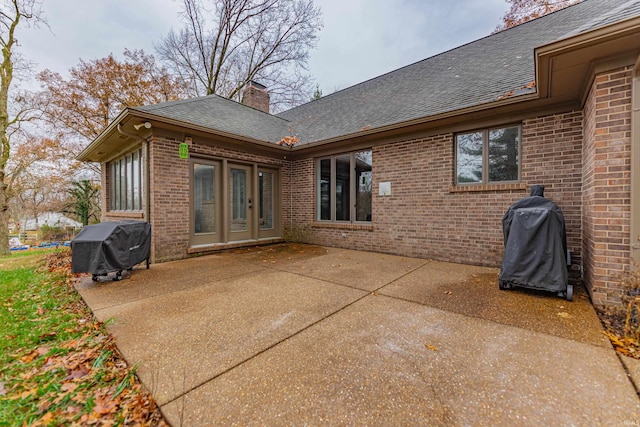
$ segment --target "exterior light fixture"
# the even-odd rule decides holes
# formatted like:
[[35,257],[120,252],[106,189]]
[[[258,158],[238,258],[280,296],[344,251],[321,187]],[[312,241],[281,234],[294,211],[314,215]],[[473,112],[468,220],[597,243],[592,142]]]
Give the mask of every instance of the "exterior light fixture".
[[152,127],[151,123],[147,121],[143,123],[137,124],[133,126],[136,131],[138,131],[142,128],[149,129]]

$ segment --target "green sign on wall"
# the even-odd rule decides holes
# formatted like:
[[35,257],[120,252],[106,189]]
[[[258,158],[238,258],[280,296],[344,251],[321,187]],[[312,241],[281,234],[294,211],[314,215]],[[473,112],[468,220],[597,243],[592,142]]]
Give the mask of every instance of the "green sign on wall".
[[183,142],[184,143],[180,143],[179,150],[179,157],[182,159],[187,159],[188,157],[188,144]]

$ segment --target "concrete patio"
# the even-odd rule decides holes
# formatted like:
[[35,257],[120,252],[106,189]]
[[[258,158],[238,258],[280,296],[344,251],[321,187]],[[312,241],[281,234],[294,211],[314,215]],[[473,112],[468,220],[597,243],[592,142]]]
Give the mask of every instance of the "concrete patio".
[[499,291],[496,269],[297,244],[283,244],[222,253],[136,269],[127,281],[94,283],[88,278],[78,283],[78,289],[99,320],[106,322],[127,362],[139,365],[137,373],[154,395],[168,421],[175,426],[246,425],[631,425],[640,422],[640,400],[628,373],[640,373],[636,360],[620,360],[602,333],[601,325],[584,291],[578,287],[572,303],[551,294],[521,290]]

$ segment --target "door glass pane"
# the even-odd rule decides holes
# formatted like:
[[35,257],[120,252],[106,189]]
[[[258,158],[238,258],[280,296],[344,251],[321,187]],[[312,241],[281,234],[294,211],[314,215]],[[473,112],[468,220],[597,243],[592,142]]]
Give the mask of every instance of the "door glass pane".
[[216,231],[215,179],[215,166],[211,165],[194,164],[194,177],[193,181],[194,203],[194,211],[195,215],[194,222],[194,233],[212,233]]
[[482,132],[473,132],[475,133],[461,134],[456,137],[457,153],[457,183],[461,183],[482,182],[482,159],[483,149]]
[[133,164],[132,155],[128,155],[125,157],[126,165],[126,191],[125,195],[126,201],[126,210],[133,210]]
[[519,160],[518,159],[519,135],[519,127],[512,127],[508,128],[489,130],[489,181],[514,181],[518,179]]
[[335,221],[350,221],[350,209],[351,205],[350,200],[350,155],[336,156],[336,184],[335,188],[336,206],[336,214]]
[[132,169],[133,187],[133,210],[141,210],[140,202],[141,198],[140,181],[140,169],[141,171],[140,163],[140,159],[139,152],[137,151],[133,153],[133,165]]
[[274,178],[273,173],[267,172],[259,172],[259,198],[260,228],[261,230],[273,228],[273,214],[274,192]]
[[331,159],[324,159],[320,161],[320,180],[319,184],[320,198],[320,220],[331,220]]
[[122,158],[120,161],[120,192],[119,196],[120,200],[120,206],[121,210],[127,210],[126,199],[127,186],[126,179],[126,158]]
[[111,210],[117,210],[117,201],[117,175],[116,171],[117,163],[113,161],[110,165],[109,183],[110,187],[110,206]]
[[371,221],[372,211],[372,151],[355,152],[355,172],[356,208],[356,221]]
[[230,189],[231,199],[230,209],[231,215],[231,231],[247,231],[247,217],[246,194],[246,189],[247,175],[245,170],[239,169],[231,169]]

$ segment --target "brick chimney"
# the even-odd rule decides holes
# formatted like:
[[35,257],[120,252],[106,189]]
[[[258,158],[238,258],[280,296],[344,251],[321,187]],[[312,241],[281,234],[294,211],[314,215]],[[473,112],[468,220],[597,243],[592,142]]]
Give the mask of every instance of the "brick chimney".
[[254,81],[249,81],[243,93],[242,98],[242,103],[253,108],[260,110],[264,112],[269,113],[270,107],[270,98],[268,92],[266,91],[266,87]]

